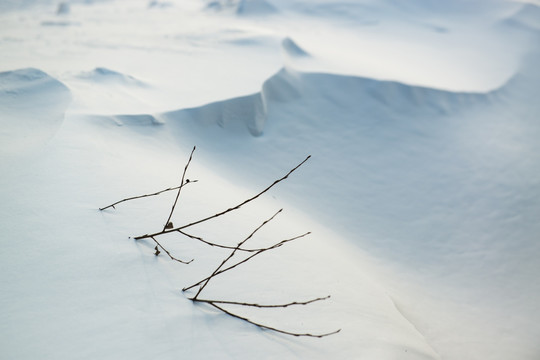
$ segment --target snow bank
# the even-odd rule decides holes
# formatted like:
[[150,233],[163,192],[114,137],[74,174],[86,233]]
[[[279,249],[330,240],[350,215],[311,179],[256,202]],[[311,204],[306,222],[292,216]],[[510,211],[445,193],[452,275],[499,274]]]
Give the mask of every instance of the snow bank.
[[222,0],[218,1],[209,1],[206,8],[218,11],[233,11],[236,15],[243,16],[255,16],[257,17],[271,15],[277,13],[278,9],[271,4],[271,3],[264,0]]
[[137,79],[132,76],[102,67],[98,67],[89,72],[83,72],[78,75],[79,78],[95,82],[102,85],[108,85],[113,84],[129,86],[137,86],[142,87],[147,86],[145,83]]
[[[289,69],[283,69],[264,82],[260,93],[212,103],[201,107],[162,114],[163,118],[172,120],[185,113],[201,125],[215,124],[231,131],[246,129],[256,137],[263,133],[270,112],[281,103],[290,103],[301,97],[321,97],[317,92],[324,89],[326,100],[335,100],[342,103],[355,104],[355,113],[363,113],[370,112],[372,117],[391,114],[433,116],[448,115],[474,106],[487,105],[497,96],[497,92],[483,94],[477,93],[453,92],[411,85],[390,81],[383,81],[359,77],[329,74],[303,73]],[[334,88],[336,91],[333,95],[329,90]],[[298,49],[292,51],[298,54]]]
[[54,135],[62,123],[65,112],[71,101],[71,97],[69,89],[61,83],[40,70],[29,68],[0,73],[0,132],[0,156],[12,156],[37,150]]
[[525,30],[529,30],[540,31],[540,6],[533,4],[524,4],[512,15],[501,21],[508,26],[521,28]]
[[283,49],[288,56],[293,57],[306,57],[310,56],[307,52],[297,45],[291,38],[287,37],[283,39],[282,44]]

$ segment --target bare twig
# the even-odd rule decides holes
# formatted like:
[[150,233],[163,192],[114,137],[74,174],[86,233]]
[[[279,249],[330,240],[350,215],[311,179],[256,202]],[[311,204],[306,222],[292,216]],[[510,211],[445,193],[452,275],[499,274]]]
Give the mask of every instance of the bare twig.
[[311,154],[299,164],[292,169],[284,176],[276,180],[270,185],[266,188],[254,196],[233,207],[227,209],[218,213],[185,225],[176,228],[164,230],[156,233],[151,234],[147,234],[135,237],[134,239],[138,240],[154,236],[158,236],[163,234],[180,230],[184,229],[221,216],[238,209],[244,205],[256,199],[276,185],[280,182],[288,178],[288,176],[306,162],[311,156]]
[[115,209],[115,205],[117,205],[123,202],[146,197],[155,196],[168,191],[176,190],[190,183],[194,183],[198,181],[199,180],[192,180],[189,182],[187,182],[179,186],[168,188],[154,193],[131,197],[123,199],[112,204],[98,209],[102,211],[106,209],[111,207]]
[[329,296],[314,299],[302,302],[292,302],[284,304],[273,305],[273,304],[269,305],[252,303],[236,302],[232,301],[214,300],[209,300],[197,298],[198,299],[188,298],[191,300],[207,303],[225,304],[232,305],[246,306],[250,307],[267,308],[285,308],[290,306],[299,305],[306,305],[315,302],[325,300],[330,298],[330,294]]
[[210,246],[220,248],[233,250],[236,249],[239,251],[246,252],[256,252],[266,249],[264,248],[258,248],[250,249],[242,248],[237,248],[237,246],[232,246],[220,244],[208,241],[200,237],[192,235],[181,230],[178,230],[179,233],[185,236],[190,238],[201,242]]
[[[175,257],[155,238],[166,233],[177,232],[189,238],[205,243],[210,246],[232,250],[229,254],[209,276],[190,286],[181,290],[186,291],[194,287],[199,286],[198,292],[190,299],[194,302],[206,303],[226,314],[261,328],[288,335],[320,338],[334,334],[339,333],[341,329],[331,332],[318,334],[293,332],[283,330],[256,322],[227,310],[219,305],[240,306],[262,308],[286,308],[290,306],[305,305],[330,298],[330,296],[322,297],[300,302],[296,301],[283,304],[263,304],[235,301],[203,299],[197,298],[213,278],[225,272],[233,269],[260,254],[277,248],[291,241],[307,236],[310,232],[281,241],[268,247],[256,249],[247,249],[242,246],[250,239],[264,226],[275,218],[283,210],[282,208],[252,231],[249,235],[235,246],[229,246],[207,241],[201,237],[190,234],[182,230],[190,227],[216,218],[238,209],[257,198],[285,179],[308,160],[311,156],[307,156],[304,160],[282,177],[278,179],[257,194],[232,207],[215,214],[175,228],[171,221],[175,209],[183,186],[194,181],[184,180],[196,148],[194,147],[184,168],[180,185],[151,194],[127,198],[100,209],[103,210],[125,201],[157,195],[167,191],[178,190],[176,197],[167,220],[162,231],[135,237],[136,240],[150,238],[156,243],[155,256],[159,256],[161,248],[172,260],[185,264],[190,264],[194,260],[185,261]],[[251,253],[250,255],[232,265],[225,267],[238,251]]]
[[241,264],[245,263],[254,257],[266,251],[274,249],[280,247],[286,243],[306,236],[310,234],[309,232],[303,234],[289,239],[283,240],[276,244],[264,249],[259,250],[253,254],[239,262],[224,269],[218,271],[208,277],[203,279],[196,283],[188,287],[183,288],[182,291],[186,291],[198,285],[200,285],[204,282],[208,280],[212,277],[219,275],[236,267]]
[[[188,264],[192,262],[195,259],[192,259],[188,261],[184,261],[179,259],[172,256],[170,252],[166,249],[153,237],[152,238],[152,239],[156,244],[158,246],[168,255],[170,259],[184,264]],[[159,250],[156,249],[156,257],[159,253]]]
[[195,146],[194,146],[191,152],[190,156],[186,165],[183,172],[181,180],[181,184],[179,188],[169,216],[166,222],[165,223],[163,230],[164,231],[166,230],[174,211],[179,197],[182,189],[182,185],[184,184],[185,175],[192,159],[193,154],[196,148]]
[[[286,331],[258,323],[246,318],[228,311],[212,302],[207,302],[212,306],[228,315],[242,320],[261,328],[266,329],[285,334],[300,337],[300,336],[305,337],[313,337],[320,338],[338,333],[342,330],[340,329],[332,332],[319,334],[303,333],[298,333]],[[192,301],[197,301],[196,299]]]
[[229,256],[225,259],[222,262],[214,271],[205,281],[201,286],[198,291],[194,297],[196,299],[197,297],[206,286],[213,276],[215,276],[219,271],[227,262],[229,260],[233,257],[238,249],[246,242],[259,230],[265,225],[275,218],[278,214],[282,212],[283,209],[279,209],[276,213],[266,220],[260,225],[249,235],[245,239],[238,243],[237,247],[233,250]]
[[[227,249],[235,249],[238,247],[236,246],[229,246],[210,242],[200,237],[189,234],[181,230],[177,230],[179,233],[183,235],[192,239],[197,240],[210,246],[215,247]],[[240,249],[237,250],[244,251],[252,251],[254,250],[238,248]]]

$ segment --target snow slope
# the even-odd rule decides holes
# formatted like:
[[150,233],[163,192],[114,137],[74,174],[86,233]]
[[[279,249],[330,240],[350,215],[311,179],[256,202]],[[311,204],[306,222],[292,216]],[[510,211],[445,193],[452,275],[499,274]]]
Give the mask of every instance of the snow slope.
[[62,123],[65,111],[69,105],[71,98],[69,89],[60,82],[40,70],[28,68],[0,73],[0,111],[2,115],[0,119],[0,141],[2,145],[1,156],[14,156],[18,154],[39,149],[46,141],[52,138]]
[[[70,2],[70,11],[59,15],[53,2],[2,3],[0,38],[0,119],[2,125],[0,153],[0,227],[2,235],[0,312],[1,358],[116,358],[317,359],[536,359],[540,353],[539,266],[540,164],[540,106],[535,98],[540,88],[537,6],[503,1],[410,2],[328,1],[155,2],[118,0],[99,2]],[[309,231],[313,234],[273,251],[211,282],[205,296],[240,301],[279,303],[331,295],[331,299],[304,307],[281,310],[240,309],[243,315],[288,330],[318,333],[342,328],[341,333],[320,339],[294,338],[264,330],[190,302],[180,289],[209,274],[227,253],[175,235],[162,239],[177,257],[196,260],[187,266],[153,255],[153,243],[131,238],[162,228],[175,194],[133,201],[102,212],[96,209],[128,196],[152,192],[176,185],[193,145],[198,145],[187,177],[200,180],[183,191],[173,220],[176,225],[213,214],[255,194],[309,155],[313,157],[288,179],[255,202],[228,217],[192,230],[219,243],[234,244],[283,206],[285,210],[252,241],[254,248]]]

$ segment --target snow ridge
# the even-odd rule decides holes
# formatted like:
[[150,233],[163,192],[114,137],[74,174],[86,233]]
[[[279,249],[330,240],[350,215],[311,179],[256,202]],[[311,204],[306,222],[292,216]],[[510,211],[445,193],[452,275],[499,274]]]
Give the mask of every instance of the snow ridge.
[[284,68],[264,82],[261,91],[255,94],[211,103],[197,108],[183,109],[162,114],[163,118],[173,121],[186,114],[197,123],[206,126],[214,124],[231,131],[237,130],[242,131],[248,130],[251,135],[256,136],[262,135],[269,115],[275,104],[291,102],[301,97],[309,97],[312,89],[322,87],[347,89],[346,93],[351,97],[355,97],[362,106],[372,112],[385,113],[391,112],[403,114],[422,113],[438,115],[447,115],[471,107],[489,103],[497,97],[497,91],[482,93],[454,92],[405,84],[393,81],[385,81],[367,78],[321,73],[303,73],[290,69]]

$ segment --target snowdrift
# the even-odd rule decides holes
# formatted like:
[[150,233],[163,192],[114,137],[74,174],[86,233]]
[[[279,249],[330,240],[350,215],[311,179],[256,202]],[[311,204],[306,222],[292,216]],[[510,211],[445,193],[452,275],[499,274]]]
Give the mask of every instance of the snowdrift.
[[530,4],[524,4],[512,15],[501,21],[504,25],[529,31],[533,31],[538,32],[540,29],[540,8],[538,5]]
[[[356,121],[362,123],[383,113],[386,117],[393,118],[407,116],[434,116],[449,115],[475,106],[490,105],[497,96],[497,91],[483,94],[475,93],[460,93],[404,84],[397,82],[341,75],[308,73],[304,73],[284,68],[278,73],[265,81],[261,91],[256,94],[212,103],[196,108],[174,111],[160,115],[171,122],[188,114],[195,122],[201,125],[215,124],[225,129],[248,129],[253,136],[262,136],[268,118],[273,111],[279,111],[280,104],[292,103],[302,97],[308,101],[319,98],[329,103],[341,103],[354,106],[354,114],[358,117]],[[336,108],[336,120],[328,119],[323,120],[328,122],[335,121],[336,126],[346,125],[341,117],[340,111]],[[285,41],[291,52],[298,54],[302,51],[290,41]],[[302,119],[298,119],[297,123],[302,123]],[[345,105],[342,109],[350,109]]]
[[145,83],[129,75],[123,74],[119,72],[102,67],[97,67],[91,71],[82,73],[78,75],[78,78],[83,79],[88,81],[92,81],[98,84],[105,85],[115,84],[117,85],[146,87]]
[[271,4],[271,3],[264,0],[222,0],[218,1],[208,1],[207,8],[212,10],[219,11],[231,11],[235,14],[239,16],[254,16],[258,17],[271,15],[277,13],[278,9]]
[[0,144],[0,156],[6,156],[12,157],[20,154],[37,150],[53,136],[62,124],[65,112],[71,101],[70,90],[60,82],[38,69],[21,69],[0,73]]
[[[391,261],[393,270],[404,277],[395,284],[400,300],[399,310],[423,334],[429,333],[430,318],[451,304],[431,298],[442,291],[447,292],[448,301],[461,304],[443,326],[451,333],[475,316],[479,319],[466,335],[485,348],[495,347],[496,335],[516,328],[527,329],[528,335],[504,340],[503,349],[523,349],[520,356],[530,356],[532,349],[521,346],[536,336],[534,321],[526,314],[537,313],[535,300],[540,290],[526,281],[538,270],[533,257],[540,251],[536,238],[540,228],[533,220],[539,210],[528,201],[539,197],[536,179],[540,169],[538,137],[540,133],[535,119],[539,111],[538,106],[522,105],[530,100],[522,95],[538,92],[538,77],[533,54],[522,70],[503,87],[486,93],[453,92],[372,79],[319,73],[303,73],[286,68],[267,80],[259,93],[192,108],[153,115],[164,123],[159,129],[182,147],[189,143],[201,144],[202,156],[216,170],[247,186],[280,171],[279,159],[312,155],[314,160],[283,193],[301,209],[308,209],[322,223],[344,234],[362,249],[379,258]],[[430,344],[458,357],[464,347],[435,337],[425,334]],[[527,309],[504,324],[499,320],[507,307]],[[419,312],[417,288],[420,284],[426,293]],[[443,290],[437,280],[446,276],[444,287],[461,291]],[[236,174],[236,168],[250,168],[250,173]],[[423,279],[418,284],[408,283],[410,277]],[[506,271],[495,271],[501,263],[505,264]],[[515,350],[499,353],[503,358]]]

